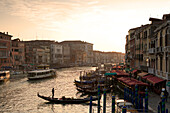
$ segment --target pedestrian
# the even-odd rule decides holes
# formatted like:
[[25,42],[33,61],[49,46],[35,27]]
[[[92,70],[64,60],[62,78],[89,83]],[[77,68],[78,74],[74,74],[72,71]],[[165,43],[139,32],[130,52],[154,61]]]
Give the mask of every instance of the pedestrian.
[[54,87],[52,90],[52,98],[54,98]]
[[167,102],[169,94],[165,88],[164,94],[165,96],[165,101]]
[[160,109],[160,113],[162,113],[162,101],[161,99],[159,103]]

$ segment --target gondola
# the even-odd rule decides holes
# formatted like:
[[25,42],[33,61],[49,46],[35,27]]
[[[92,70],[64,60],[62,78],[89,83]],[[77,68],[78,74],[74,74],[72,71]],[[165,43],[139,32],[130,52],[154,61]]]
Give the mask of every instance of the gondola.
[[[66,97],[62,98],[55,98],[43,96],[38,93],[37,94],[38,97],[48,101],[52,103],[61,104],[78,104],[85,103],[90,101],[90,98],[79,99],[69,98],[64,98]],[[94,97],[93,96],[92,101],[98,100],[98,97]]]

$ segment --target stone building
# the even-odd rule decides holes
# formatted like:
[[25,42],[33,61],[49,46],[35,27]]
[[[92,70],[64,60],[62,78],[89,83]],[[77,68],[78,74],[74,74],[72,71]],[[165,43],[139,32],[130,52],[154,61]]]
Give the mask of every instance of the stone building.
[[50,56],[51,61],[50,59],[50,66],[54,68],[57,68],[63,65],[63,46],[57,42],[53,43],[52,42],[50,49],[51,53]]
[[0,32],[0,69],[2,70],[6,69],[4,70],[12,68],[12,58],[11,55],[12,57],[11,48],[11,39],[12,35],[9,35],[7,31],[7,33],[3,32],[5,33]]
[[12,41],[12,63],[13,69],[18,70],[23,70],[24,69],[25,59],[25,47],[24,42],[20,41],[20,39],[18,38],[13,40]]
[[[151,24],[143,25],[140,27],[135,28],[133,37],[131,37],[131,33],[128,34],[128,36],[126,36],[126,47],[125,45],[126,53],[126,64],[130,66],[129,67],[135,68],[139,70],[144,71],[150,74],[156,75],[156,76],[165,80],[167,80],[167,83],[166,90],[167,88],[170,93],[170,84],[169,86],[170,80],[170,47],[169,49],[170,43],[170,14],[166,14],[161,18],[163,19],[151,18],[148,20],[151,21]],[[129,46],[133,48],[134,46],[135,43],[135,49],[130,49],[129,51]],[[132,43],[129,43],[129,40],[131,38]],[[134,55],[134,51],[135,53],[135,58]],[[131,28],[129,31],[132,30]],[[161,86],[164,87],[166,86]]]
[[93,44],[86,42],[77,40],[75,41],[64,41],[60,43],[63,45],[65,46],[63,47],[70,47],[70,65],[79,66],[88,65],[92,65],[93,61]]
[[50,47],[52,43],[55,43],[55,41],[45,40],[33,40],[31,41],[24,41],[25,43],[25,62],[28,66],[29,67],[34,68],[38,65],[43,64],[50,65]]

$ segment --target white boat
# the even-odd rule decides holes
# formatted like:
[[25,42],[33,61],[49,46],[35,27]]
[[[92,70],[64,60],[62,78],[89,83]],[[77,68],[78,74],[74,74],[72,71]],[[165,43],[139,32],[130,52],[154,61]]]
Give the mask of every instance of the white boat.
[[131,102],[127,102],[123,100],[125,99],[117,99],[116,101],[116,105],[117,111],[116,109],[117,113],[122,113],[122,110],[123,106],[126,106],[126,113],[138,113],[138,112],[134,107],[134,106]]
[[10,71],[0,71],[0,82],[3,82],[9,80],[10,76]]
[[55,69],[46,69],[44,70],[40,70],[28,71],[28,75],[27,76],[29,80],[40,79],[52,77],[56,76],[56,72]]

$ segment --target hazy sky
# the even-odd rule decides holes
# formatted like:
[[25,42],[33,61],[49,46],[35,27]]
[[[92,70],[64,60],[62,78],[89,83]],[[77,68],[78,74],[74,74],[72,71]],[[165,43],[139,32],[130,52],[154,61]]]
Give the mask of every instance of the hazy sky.
[[170,1],[166,0],[0,0],[0,32],[9,32],[14,38],[18,37],[22,40],[55,40],[60,42],[66,40],[80,40],[92,43],[94,44],[94,50],[106,51],[110,51],[125,52],[125,38],[128,33],[129,29],[150,23],[149,21],[149,17],[162,18],[162,15],[170,13]]

